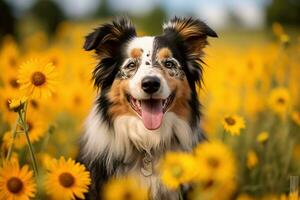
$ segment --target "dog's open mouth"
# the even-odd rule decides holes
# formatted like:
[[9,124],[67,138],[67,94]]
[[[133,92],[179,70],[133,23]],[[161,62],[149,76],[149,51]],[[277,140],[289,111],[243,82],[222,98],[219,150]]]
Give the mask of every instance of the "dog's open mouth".
[[150,130],[154,130],[158,129],[161,125],[164,113],[168,110],[172,103],[174,99],[176,93],[172,93],[167,99],[154,99],[150,98],[150,99],[139,100],[134,98],[130,95],[127,96],[128,101],[133,109],[141,118],[143,122],[145,127]]

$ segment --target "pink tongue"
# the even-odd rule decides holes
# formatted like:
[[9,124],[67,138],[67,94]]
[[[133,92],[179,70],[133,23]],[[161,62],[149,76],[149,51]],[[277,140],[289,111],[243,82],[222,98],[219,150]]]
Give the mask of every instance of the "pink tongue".
[[162,101],[160,100],[156,100],[150,99],[152,100],[142,100],[141,103],[142,120],[144,124],[145,127],[150,130],[155,130],[159,128],[161,124],[163,116],[163,110]]

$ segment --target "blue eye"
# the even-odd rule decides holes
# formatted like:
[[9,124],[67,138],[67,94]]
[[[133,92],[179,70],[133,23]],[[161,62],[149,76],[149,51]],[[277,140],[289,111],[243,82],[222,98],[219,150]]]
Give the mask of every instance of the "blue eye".
[[166,61],[164,64],[165,67],[170,69],[174,67],[175,66],[174,62],[170,61]]

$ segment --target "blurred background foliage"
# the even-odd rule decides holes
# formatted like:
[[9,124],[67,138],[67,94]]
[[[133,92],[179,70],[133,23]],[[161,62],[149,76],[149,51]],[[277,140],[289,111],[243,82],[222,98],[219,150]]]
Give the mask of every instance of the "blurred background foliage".
[[[169,11],[173,8],[172,1],[165,1],[168,3],[161,3],[155,0],[150,0],[154,3],[146,11],[141,13],[137,12],[133,12],[129,9],[123,9],[116,8],[117,1],[110,2],[109,0],[93,1],[87,1],[88,4],[95,4],[92,9],[87,10],[82,14],[72,14],[66,13],[66,6],[70,11],[72,3],[63,4],[58,1],[48,0],[27,0],[22,3],[17,3],[17,1],[0,0],[0,38],[7,34],[11,34],[15,36],[20,36],[20,32],[15,30],[20,29],[19,25],[29,20],[30,22],[34,21],[39,25],[37,29],[44,29],[50,36],[56,31],[60,23],[65,20],[78,21],[89,21],[100,18],[109,18],[118,15],[129,15],[138,26],[145,32],[149,34],[158,34],[161,29],[160,24],[172,15],[194,15],[198,15],[196,9],[189,9],[194,6],[182,6],[183,13],[175,11],[180,9],[181,4],[174,4],[175,12]],[[263,16],[258,19],[268,26],[261,25],[253,27],[256,30],[271,27],[273,22],[278,22],[284,25],[297,26],[300,22],[300,2],[297,0],[264,0],[258,1],[254,0],[256,7],[254,10],[258,10]],[[220,9],[226,9],[225,22],[222,28],[227,29],[231,28],[238,29],[245,27],[241,16],[238,11],[239,7],[234,6],[238,1],[231,0],[227,6],[220,1],[215,0],[210,3],[199,1],[200,6],[206,9],[207,5],[213,9],[217,8]],[[198,10],[200,16],[204,16],[204,20],[210,22],[210,15],[201,14],[201,10]],[[252,3],[248,12],[254,8]],[[257,20],[254,15],[256,11],[253,14],[253,21]],[[186,4],[194,4],[190,1],[187,1]],[[131,1],[124,1],[130,5]],[[217,4],[224,4],[221,8]],[[132,4],[137,3],[133,0]],[[247,0],[246,2],[251,2]]]
[[273,0],[271,4],[269,4],[266,8],[266,13],[267,21],[270,25],[271,24],[275,21],[287,25],[299,25],[300,23],[300,1],[296,0]]

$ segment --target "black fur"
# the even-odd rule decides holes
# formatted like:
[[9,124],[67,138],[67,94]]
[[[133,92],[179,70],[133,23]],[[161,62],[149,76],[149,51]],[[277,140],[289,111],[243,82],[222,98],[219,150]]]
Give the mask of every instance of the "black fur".
[[84,45],[84,49],[88,51],[94,50],[99,57],[100,61],[94,70],[93,74],[93,78],[95,86],[102,89],[108,89],[111,85],[119,69],[120,65],[124,59],[123,51],[123,45],[132,38],[136,36],[135,28],[132,24],[129,19],[125,18],[119,18],[110,24],[105,24],[101,26],[87,36],[86,35],[86,40]]
[[103,155],[99,157],[95,158],[92,159],[94,160],[90,163],[91,158],[84,158],[84,156],[79,154],[77,161],[82,163],[85,164],[91,175],[91,184],[89,188],[89,192],[85,194],[85,199],[88,200],[101,200],[104,198],[100,195],[104,193],[102,192],[104,184],[108,181],[110,177],[112,177],[118,165],[119,166],[123,164],[119,161],[114,159],[112,170],[108,171],[106,165],[106,155]]
[[88,51],[95,50],[95,52],[100,59],[100,61],[95,68],[93,72],[93,76],[94,84],[97,88],[101,90],[101,93],[97,100],[98,111],[103,114],[104,118],[110,126],[112,124],[110,116],[108,114],[108,108],[111,104],[106,96],[107,91],[111,86],[119,70],[121,64],[124,60],[123,49],[124,44],[132,38],[136,36],[136,32],[135,28],[131,22],[128,18],[118,18],[110,24],[105,24],[101,26],[87,36],[86,35],[86,40],[84,45],[84,49]]
[[107,88],[106,90],[102,90],[100,95],[99,96],[96,100],[97,109],[99,113],[99,115],[103,115],[103,120],[105,120],[111,128],[112,125],[112,121],[111,117],[108,112],[109,110],[109,108],[112,104],[112,102],[110,102],[107,96]]

